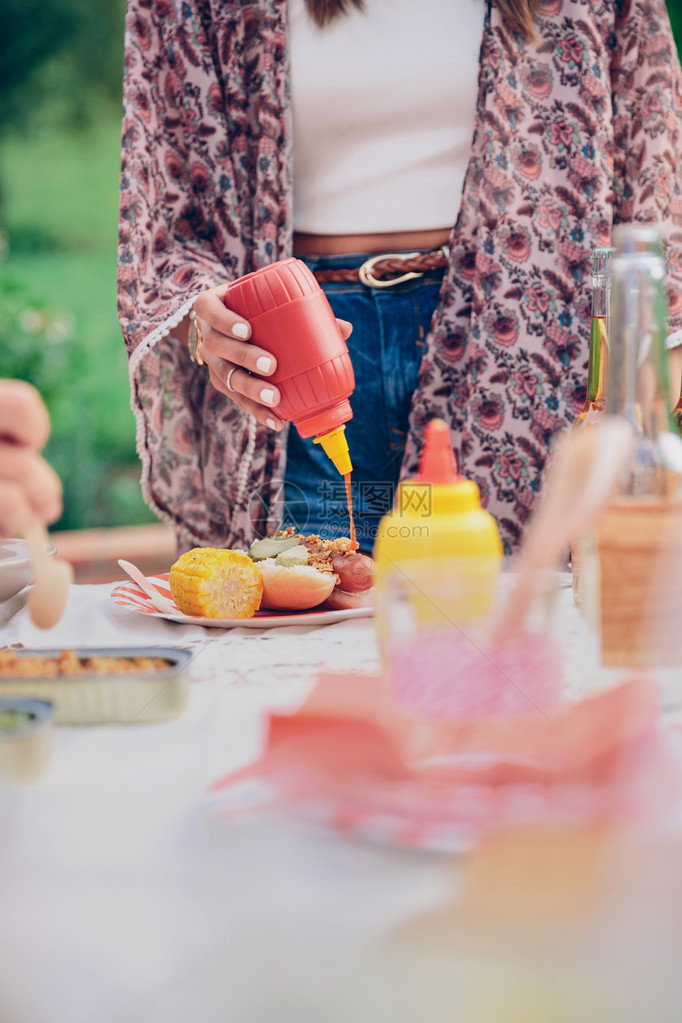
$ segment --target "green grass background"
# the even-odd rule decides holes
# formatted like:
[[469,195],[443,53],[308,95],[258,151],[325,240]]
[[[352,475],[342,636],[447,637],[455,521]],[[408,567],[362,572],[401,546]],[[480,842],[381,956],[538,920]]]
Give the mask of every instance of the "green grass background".
[[57,528],[131,524],[155,520],[142,501],[139,485],[139,464],[134,448],[135,426],[130,406],[127,361],[117,320],[115,291],[120,125],[119,111],[104,106],[89,129],[69,132],[45,124],[25,136],[13,135],[4,143],[0,157],[0,179],[3,183],[3,225],[9,239],[9,254],[2,272],[25,291],[28,303],[44,304],[52,311],[69,313],[73,332],[68,342],[63,377],[48,401],[54,428],[46,454],[64,481],[65,513]]
[[[71,328],[55,363],[59,368],[44,388],[54,427],[46,454],[64,481],[65,509],[57,528],[78,528],[142,523],[155,520],[142,501],[139,486],[139,464],[134,445],[135,425],[129,402],[127,362],[117,321],[115,298],[115,272],[119,165],[120,113],[116,106],[99,101],[82,129],[68,128],[46,100],[44,108],[33,113],[28,128],[4,137],[0,153],[0,184],[2,188],[0,226],[9,239],[9,252],[0,268],[0,278],[19,287],[26,306],[46,306],[52,313],[67,313]],[[669,9],[678,43],[682,42],[682,0],[670,0]],[[39,361],[43,354],[38,345],[33,356]]]

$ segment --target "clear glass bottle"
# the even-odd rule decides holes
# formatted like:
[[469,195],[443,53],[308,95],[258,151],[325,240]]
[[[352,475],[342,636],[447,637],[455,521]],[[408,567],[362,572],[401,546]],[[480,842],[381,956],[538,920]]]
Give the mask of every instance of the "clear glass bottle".
[[659,229],[654,225],[631,224],[615,227],[613,237],[616,251],[612,263],[611,328],[609,336],[606,414],[626,419],[632,426],[636,440],[631,464],[595,527],[596,572],[586,567],[583,573],[583,598],[597,613],[602,666],[616,668],[671,668],[679,681],[682,677],[682,631],[678,614],[682,601],[682,509],[678,458],[679,440],[670,406],[667,348],[667,301],[664,286],[665,266],[661,250]]
[[667,478],[659,448],[661,434],[675,430],[669,406],[669,390],[666,346],[667,308],[664,286],[665,266],[661,250],[659,228],[648,224],[625,224],[614,228],[613,284],[611,334],[615,342],[610,346],[607,379],[607,413],[627,418],[638,436],[632,472],[622,485],[622,496],[660,496],[668,491]]
[[[572,428],[578,430],[599,426],[605,414],[608,338],[610,326],[611,262],[615,250],[611,248],[594,249],[591,255],[592,299],[587,391],[584,405]],[[576,605],[581,607],[581,542],[574,542],[571,546],[571,565],[573,598]]]

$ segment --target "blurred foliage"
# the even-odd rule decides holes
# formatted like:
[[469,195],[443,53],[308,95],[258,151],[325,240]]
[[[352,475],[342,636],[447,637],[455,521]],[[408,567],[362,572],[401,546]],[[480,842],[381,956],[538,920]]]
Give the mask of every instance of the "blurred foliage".
[[40,391],[48,404],[53,402],[60,388],[69,359],[69,347],[73,337],[73,317],[68,313],[55,312],[35,296],[31,296],[25,287],[15,280],[0,265],[0,377],[18,377],[31,383]]
[[0,373],[30,381],[42,392],[52,419],[52,433],[45,453],[64,483],[64,513],[56,528],[77,528],[131,524],[155,520],[141,499],[134,419],[130,409],[127,363],[117,320],[115,294],[121,91],[125,0],[3,0],[0,40],[0,233],[7,249],[0,265]]
[[90,0],[2,0],[2,31],[0,35],[0,133],[4,134],[9,126],[25,127],[46,112],[52,121],[56,119],[73,124],[88,124],[93,112],[93,101],[119,102],[123,62],[122,40],[125,0],[111,0],[107,3]]
[[[65,510],[58,528],[78,528],[154,521],[141,498],[134,420],[130,410],[127,364],[116,316],[115,277],[120,130],[120,105],[125,0],[3,0],[0,39],[0,182],[3,186],[0,210],[0,251],[5,235],[10,249],[0,264],[0,373],[33,381],[45,398],[52,420],[52,435],[45,453],[64,482]],[[682,0],[667,0],[678,46],[682,46]]]
[[37,69],[43,66],[50,57],[66,47],[72,25],[67,6],[49,1],[44,5],[43,0],[4,0],[2,12],[3,31],[0,35],[0,130],[9,122],[19,123],[24,115],[26,106],[31,103],[29,88]]
[[56,528],[77,528],[124,525],[154,520],[142,501],[139,484],[139,465],[134,446],[134,422],[129,406],[126,360],[116,320],[113,298],[113,261],[93,252],[73,255],[59,253],[18,257],[0,264],[0,375],[26,379],[40,390],[50,413],[53,431],[45,452],[64,484],[64,512]]
[[56,528],[84,528],[133,524],[156,521],[143,502],[139,485],[140,467],[135,448],[135,423],[130,407],[127,361],[117,320],[115,295],[117,215],[120,137],[120,111],[99,98],[91,101],[90,122],[77,129],[45,119],[26,134],[9,130],[0,149],[0,175],[7,186],[2,217],[8,245],[5,261],[0,263],[0,372],[34,382],[44,396],[51,418],[53,431],[45,453],[64,483],[64,513]]
[[[5,181],[5,199],[0,218],[9,238],[10,260],[17,256],[51,252],[72,253],[98,250],[109,254],[111,279],[110,300],[114,301],[120,152],[120,110],[91,101],[92,121],[88,126],[66,129],[58,124],[46,124],[25,134],[12,131],[3,141],[0,151],[0,177]],[[64,273],[65,296],[69,294],[69,278]]]

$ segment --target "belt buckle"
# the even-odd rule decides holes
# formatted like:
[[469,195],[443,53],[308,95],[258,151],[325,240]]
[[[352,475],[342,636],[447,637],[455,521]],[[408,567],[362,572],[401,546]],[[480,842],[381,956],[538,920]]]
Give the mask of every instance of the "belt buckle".
[[374,256],[365,261],[360,267],[358,271],[360,281],[368,287],[379,288],[389,288],[400,283],[423,276],[423,272],[408,272],[398,277],[389,280],[383,281],[376,279],[372,273],[373,268],[377,262],[390,258],[410,259],[419,256],[421,253],[417,251],[410,253],[382,253]]

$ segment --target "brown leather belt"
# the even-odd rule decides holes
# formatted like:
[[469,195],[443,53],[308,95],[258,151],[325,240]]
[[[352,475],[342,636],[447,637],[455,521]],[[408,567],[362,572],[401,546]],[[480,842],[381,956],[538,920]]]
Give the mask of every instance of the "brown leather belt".
[[[395,253],[384,253],[373,256],[357,268],[320,269],[312,271],[319,283],[361,282],[371,288],[387,288],[421,276],[428,271],[443,268],[447,263],[450,248],[445,245],[431,252]],[[380,279],[389,275],[389,279]]]

